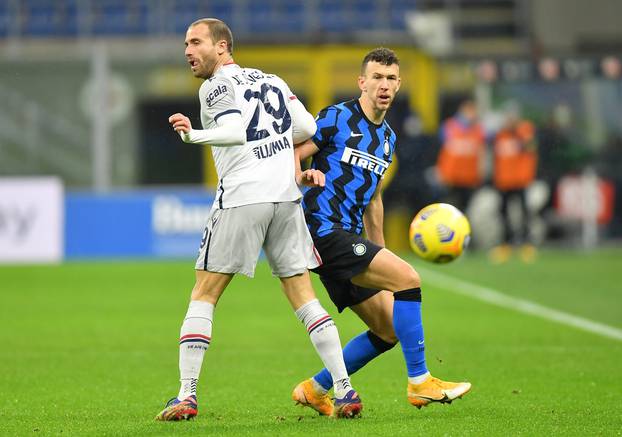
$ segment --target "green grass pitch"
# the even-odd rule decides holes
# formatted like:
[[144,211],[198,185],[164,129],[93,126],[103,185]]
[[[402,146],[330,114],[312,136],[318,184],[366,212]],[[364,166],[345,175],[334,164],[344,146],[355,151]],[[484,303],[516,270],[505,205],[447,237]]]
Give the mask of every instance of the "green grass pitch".
[[[333,421],[296,406],[289,400],[292,387],[321,367],[302,326],[297,320],[264,262],[259,264],[255,280],[235,278],[216,311],[212,345],[206,355],[199,387],[199,416],[194,422],[158,423],[153,420],[167,399],[177,394],[177,338],[193,279],[193,262],[73,262],[58,266],[30,266],[0,267],[0,435],[316,435],[620,435],[622,431],[622,342],[489,304],[427,284],[423,276],[424,312],[428,364],[434,375],[451,380],[467,379],[473,383],[472,393],[448,406],[434,405],[417,411],[406,402],[406,371],[398,346],[352,377],[365,403],[361,420]],[[426,268],[622,329],[622,250],[610,249],[587,254],[546,250],[534,266],[515,261],[500,267],[491,267],[481,255],[471,254],[451,265]],[[348,310],[339,316],[317,281],[317,294],[338,323],[343,343],[365,328]],[[409,257],[416,267],[423,262]]]

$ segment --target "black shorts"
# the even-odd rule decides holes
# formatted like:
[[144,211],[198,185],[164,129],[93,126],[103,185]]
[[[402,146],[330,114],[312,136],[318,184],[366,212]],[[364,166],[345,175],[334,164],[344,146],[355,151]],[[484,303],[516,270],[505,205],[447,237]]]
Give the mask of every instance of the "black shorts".
[[360,287],[350,282],[351,278],[364,271],[369,265],[375,256],[382,248],[359,235],[341,230],[334,230],[328,235],[321,237],[313,236],[315,246],[322,260],[322,265],[312,271],[318,274],[329,295],[340,313],[346,308],[362,302],[381,291],[379,290]]

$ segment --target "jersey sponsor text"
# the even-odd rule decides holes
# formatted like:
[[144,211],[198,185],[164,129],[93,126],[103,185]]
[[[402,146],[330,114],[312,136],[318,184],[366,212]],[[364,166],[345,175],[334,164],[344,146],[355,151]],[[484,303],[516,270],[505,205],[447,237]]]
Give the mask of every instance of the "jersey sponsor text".
[[281,151],[285,149],[291,149],[291,144],[287,138],[287,136],[284,136],[279,139],[275,141],[259,146],[257,146],[252,149],[257,159],[263,159],[271,157]]
[[365,152],[347,147],[345,147],[340,161],[356,166],[357,166],[382,176],[388,167],[389,163],[375,156]]
[[222,98],[224,97],[227,90],[227,88],[224,84],[220,84],[222,85],[219,85],[210,92],[208,94],[206,98],[206,103],[208,107],[211,107]]

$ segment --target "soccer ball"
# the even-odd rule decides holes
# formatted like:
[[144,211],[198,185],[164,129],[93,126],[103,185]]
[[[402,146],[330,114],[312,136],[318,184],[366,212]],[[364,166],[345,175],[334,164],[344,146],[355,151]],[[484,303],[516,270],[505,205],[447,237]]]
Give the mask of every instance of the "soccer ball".
[[410,225],[409,234],[409,239],[412,250],[423,259],[435,263],[447,263],[459,257],[470,241],[470,224],[462,212],[450,204],[436,203],[425,207],[417,214]]

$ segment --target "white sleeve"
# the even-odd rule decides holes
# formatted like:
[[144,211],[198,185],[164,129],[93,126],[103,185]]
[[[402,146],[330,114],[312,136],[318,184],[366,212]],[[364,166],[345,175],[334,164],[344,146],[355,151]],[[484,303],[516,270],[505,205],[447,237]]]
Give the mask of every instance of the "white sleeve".
[[204,82],[199,91],[199,96],[202,113],[208,120],[212,120],[216,126],[208,129],[193,129],[188,133],[180,133],[182,140],[187,143],[201,144],[215,146],[238,146],[246,143],[246,132],[240,110],[236,103],[234,89],[230,81],[223,77],[219,77]]
[[293,141],[295,145],[301,143],[312,137],[315,133],[317,128],[314,117],[309,113],[301,102],[294,96],[289,97],[289,111],[292,118],[293,130]]
[[235,146],[244,145],[246,141],[246,132],[240,112],[232,112],[220,116],[217,120],[217,127],[211,129],[199,130],[191,129],[189,133],[179,132],[182,139],[185,143],[201,144],[215,146]]
[[231,113],[241,113],[241,108],[237,107],[235,96],[235,91],[233,86],[229,80],[223,77],[218,77],[207,81],[202,85],[199,91],[199,95],[202,114],[216,123],[221,116]]

